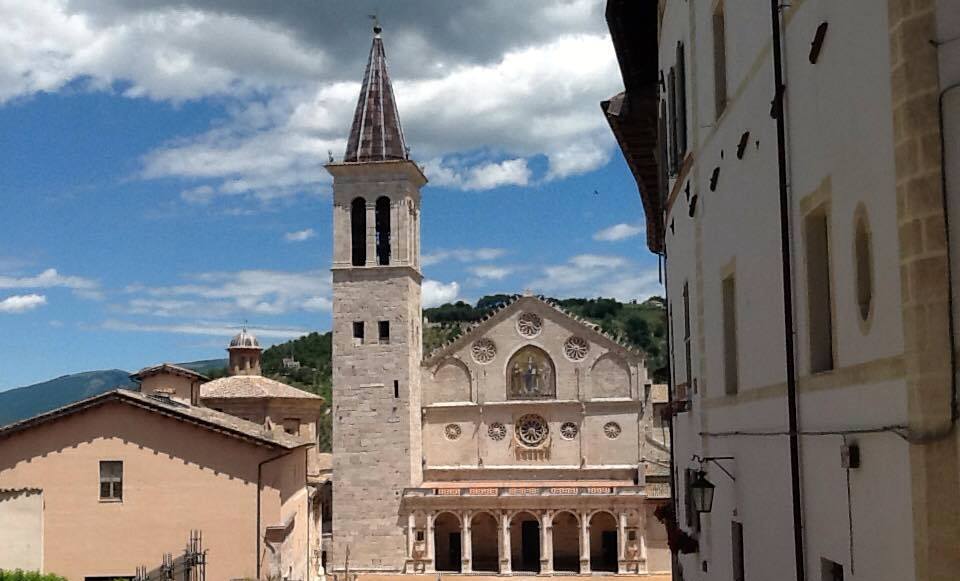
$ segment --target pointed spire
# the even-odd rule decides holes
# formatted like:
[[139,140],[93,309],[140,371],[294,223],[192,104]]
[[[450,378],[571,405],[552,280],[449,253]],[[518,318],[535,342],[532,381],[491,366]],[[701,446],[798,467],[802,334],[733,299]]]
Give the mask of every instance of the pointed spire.
[[345,162],[365,162],[409,159],[405,143],[390,79],[388,74],[381,33],[382,29],[377,22],[374,27],[374,36],[369,58],[356,109],[344,159]]

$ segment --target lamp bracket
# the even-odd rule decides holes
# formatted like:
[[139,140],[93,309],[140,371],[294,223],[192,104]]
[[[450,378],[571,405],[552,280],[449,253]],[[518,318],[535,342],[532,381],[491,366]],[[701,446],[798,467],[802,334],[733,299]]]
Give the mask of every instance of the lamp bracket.
[[734,461],[737,459],[732,456],[712,456],[702,457],[696,454],[692,456],[692,460],[700,463],[702,469],[705,464],[712,462],[728,477],[735,482],[736,478],[719,462],[723,460]]

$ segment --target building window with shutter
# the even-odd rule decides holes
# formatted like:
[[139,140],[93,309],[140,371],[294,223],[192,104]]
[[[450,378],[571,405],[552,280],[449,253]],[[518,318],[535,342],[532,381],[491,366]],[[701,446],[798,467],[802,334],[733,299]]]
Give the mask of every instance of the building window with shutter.
[[724,374],[725,394],[734,396],[739,390],[739,374],[736,303],[736,286],[734,274],[730,274],[722,280],[722,298],[723,343],[724,365]]
[[808,341],[810,356],[810,372],[817,373],[832,370],[834,366],[833,343],[832,298],[830,268],[829,215],[826,207],[821,207],[807,215],[804,222],[807,286]]
[[99,497],[101,501],[122,501],[123,479],[123,461],[101,461],[99,465],[100,473],[99,481],[100,487]]
[[676,175],[678,172],[678,157],[679,151],[677,141],[677,110],[676,87],[676,73],[675,68],[670,68],[667,78],[668,118],[669,146],[668,154],[669,162],[669,170],[671,175]]
[[684,157],[687,150],[687,111],[686,88],[685,61],[685,53],[683,43],[677,42],[676,67],[676,106],[677,112],[676,132],[675,136],[677,145],[678,157],[678,168],[682,166]]
[[720,117],[724,111],[727,103],[727,74],[725,28],[724,2],[721,0],[717,5],[714,11],[713,18],[714,76],[716,118]]
[[743,528],[741,523],[732,520],[731,535],[732,559],[733,581],[744,581],[745,577],[744,566]]
[[685,375],[684,380],[686,384],[687,388],[685,392],[689,393],[693,386],[692,373],[692,358],[691,335],[690,312],[690,304],[689,287],[686,281],[683,287],[683,330]]

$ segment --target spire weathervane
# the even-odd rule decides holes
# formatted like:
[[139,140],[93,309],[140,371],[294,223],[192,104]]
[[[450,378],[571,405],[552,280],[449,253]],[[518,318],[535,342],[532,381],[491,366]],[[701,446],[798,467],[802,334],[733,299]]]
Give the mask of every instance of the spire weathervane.
[[369,57],[362,84],[344,157],[345,163],[405,160],[409,159],[400,123],[395,99],[387,68],[383,44],[381,36],[382,29],[377,14],[367,15],[374,23],[374,34]]

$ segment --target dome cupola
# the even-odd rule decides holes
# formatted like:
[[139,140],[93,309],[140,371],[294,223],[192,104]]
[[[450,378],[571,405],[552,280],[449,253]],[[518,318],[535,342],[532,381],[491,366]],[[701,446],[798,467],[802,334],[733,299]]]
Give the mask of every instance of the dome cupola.
[[229,355],[229,362],[228,371],[231,376],[238,375],[261,375],[261,357],[262,349],[255,335],[244,328],[231,339],[228,349]]

